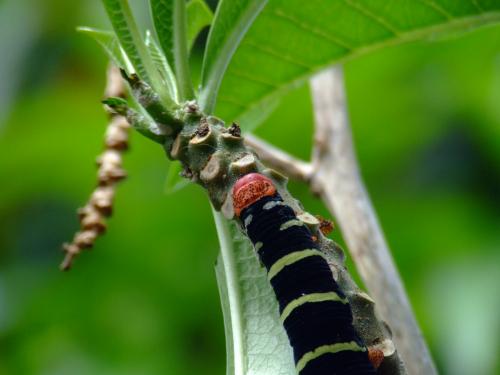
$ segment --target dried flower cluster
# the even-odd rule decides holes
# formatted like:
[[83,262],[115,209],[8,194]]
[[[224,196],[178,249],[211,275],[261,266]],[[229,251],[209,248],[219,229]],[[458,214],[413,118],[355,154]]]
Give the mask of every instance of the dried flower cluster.
[[[111,118],[105,134],[105,148],[102,154],[97,158],[98,170],[98,185],[92,193],[90,198],[86,205],[78,210],[80,229],[75,235],[72,242],[63,245],[63,249],[66,254],[64,259],[60,266],[61,270],[69,270],[75,257],[84,249],[88,249],[92,247],[99,235],[105,231],[106,227],[105,219],[111,215],[116,184],[127,176],[122,167],[122,154],[128,147],[128,133],[130,126],[124,117],[113,112],[106,108]],[[117,68],[111,66],[107,73],[108,80],[105,93],[105,97],[125,97],[125,90],[120,73]]]

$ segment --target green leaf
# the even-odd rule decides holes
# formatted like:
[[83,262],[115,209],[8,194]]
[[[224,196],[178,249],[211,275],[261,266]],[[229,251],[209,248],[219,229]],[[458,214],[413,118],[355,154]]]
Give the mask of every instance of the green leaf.
[[125,61],[124,56],[117,38],[115,34],[111,31],[102,30],[86,27],[78,27],[77,31],[81,33],[89,36],[99,43],[103,48],[106,53],[115,64],[119,67],[124,69],[128,72],[128,67]]
[[177,84],[175,76],[164,54],[152,36],[149,30],[146,33],[146,38],[145,43],[154,62],[161,76],[162,80],[167,87],[170,95],[174,100],[178,100]]
[[221,82],[227,67],[233,55],[241,40],[254,20],[268,2],[267,0],[242,0],[238,1],[224,0],[220,0],[208,38],[204,56],[202,72],[202,89],[200,93],[199,102],[202,109],[207,113],[212,113],[215,107],[217,94]]
[[238,120],[241,124],[242,131],[246,132],[250,132],[254,130],[268,118],[276,109],[280,105],[282,97],[277,96],[273,96],[268,99],[264,100],[254,107],[243,113],[239,116]]
[[187,36],[188,50],[192,50],[191,49],[196,38],[203,28],[210,25],[213,18],[213,14],[211,10],[207,5],[204,0],[192,0],[188,2],[186,10],[187,14]]
[[[427,39],[438,34],[471,29],[500,21],[500,1],[486,0],[392,0],[388,1],[372,0],[309,0],[272,0],[264,9],[245,36],[229,64],[219,91],[216,114],[223,118],[239,121],[244,114],[255,110],[271,98],[281,96],[287,91],[304,83],[309,77],[332,64],[344,62],[381,48],[415,40]],[[214,101],[217,93],[214,84],[205,79],[203,91]],[[214,20],[213,29],[223,27]],[[215,53],[209,49],[208,54]]]
[[292,351],[285,331],[280,321],[278,304],[268,280],[266,270],[261,265],[250,242],[240,231],[234,221],[229,222],[219,213],[213,211],[221,247],[221,251],[216,267],[216,272],[223,310],[227,344],[227,375],[286,375],[295,374],[295,369]]
[[102,0],[107,12],[115,33],[118,38],[123,49],[138,75],[152,86],[166,105],[171,108],[175,106],[174,100],[170,97],[166,88],[161,82],[161,78],[140,34],[132,14],[127,0]]
[[150,0],[151,11],[157,35],[161,46],[166,56],[168,62],[172,65],[177,79],[179,95],[181,100],[192,99],[194,95],[189,69],[188,56],[186,24],[186,7],[185,0]]
[[189,184],[189,180],[180,176],[180,172],[182,171],[182,167],[181,163],[177,162],[169,162],[167,174],[165,179],[164,188],[164,193],[169,194],[175,193],[183,188]]

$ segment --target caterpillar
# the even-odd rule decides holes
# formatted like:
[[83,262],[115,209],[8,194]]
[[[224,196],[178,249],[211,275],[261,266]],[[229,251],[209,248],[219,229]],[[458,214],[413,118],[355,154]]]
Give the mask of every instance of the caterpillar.
[[332,272],[324,256],[313,239],[311,231],[297,218],[293,209],[284,203],[272,181],[262,174],[250,173],[238,179],[233,187],[232,194],[234,211],[256,251],[261,262],[267,269],[268,277],[279,304],[280,317],[292,347],[297,371],[300,375],[367,374],[375,374],[376,370],[370,361],[367,348],[357,334],[353,326],[353,319],[350,305],[334,279]]

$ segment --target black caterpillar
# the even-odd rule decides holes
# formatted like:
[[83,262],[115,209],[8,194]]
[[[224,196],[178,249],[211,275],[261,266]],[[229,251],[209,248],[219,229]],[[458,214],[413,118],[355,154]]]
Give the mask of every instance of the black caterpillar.
[[233,192],[235,210],[262,263],[266,267],[269,279],[278,301],[282,321],[292,347],[297,371],[300,375],[367,374],[375,374],[376,370],[369,359],[368,350],[354,329],[351,308],[346,298],[335,281],[328,263],[313,240],[311,232],[296,216],[292,208],[286,205],[268,178],[260,174],[252,173],[241,178],[236,183]]

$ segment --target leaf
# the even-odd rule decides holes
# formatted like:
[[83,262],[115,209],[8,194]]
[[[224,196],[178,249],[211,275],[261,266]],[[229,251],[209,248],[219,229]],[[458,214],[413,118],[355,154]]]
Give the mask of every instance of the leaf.
[[180,176],[180,173],[182,169],[181,163],[177,162],[169,162],[167,174],[165,179],[164,188],[164,193],[168,194],[172,194],[182,189],[189,184],[189,180]]
[[156,42],[152,36],[149,30],[146,33],[146,38],[145,43],[154,62],[160,74],[163,81],[167,87],[170,95],[174,100],[178,100],[177,84],[175,76],[165,56]]
[[187,40],[188,50],[192,50],[191,49],[196,38],[203,28],[210,25],[213,18],[213,14],[211,10],[203,0],[192,0],[188,2],[186,10],[187,14]]
[[233,221],[229,222],[219,213],[213,211],[221,248],[216,268],[216,272],[222,304],[227,344],[227,375],[286,375],[295,374],[295,369],[292,351],[285,331],[280,321],[278,304],[273,291],[267,279],[267,273],[261,265],[249,240],[242,234]]
[[127,72],[129,72],[129,68],[126,63],[116,35],[111,31],[102,30],[86,27],[78,27],[77,31],[81,33],[89,36],[99,43],[113,62],[119,67],[126,69]]
[[174,100],[169,95],[165,86],[161,84],[161,78],[142,39],[132,14],[127,0],[102,0],[116,35],[120,43],[128,58],[131,62],[136,72],[142,79],[150,84],[160,96],[162,100],[167,106],[171,108],[175,106]]
[[278,96],[273,96],[268,99],[264,100],[257,105],[246,111],[239,116],[238,120],[241,124],[242,131],[246,132],[250,132],[255,130],[258,126],[268,119],[268,118],[277,108],[280,104],[282,98]]
[[188,56],[186,24],[186,7],[185,0],[150,0],[150,5],[154,24],[159,41],[168,61],[172,66],[177,79],[179,95],[181,100],[192,99],[194,95],[189,69]]
[[202,109],[207,113],[212,113],[215,107],[217,93],[221,82],[227,67],[233,55],[241,40],[254,20],[268,2],[267,0],[242,0],[238,1],[224,0],[220,0],[218,5],[213,23],[209,33],[203,61],[202,74],[202,88],[199,98],[199,102]]
[[[228,67],[221,86],[216,112],[219,117],[239,121],[243,114],[256,109],[271,98],[281,96],[292,88],[302,84],[311,76],[330,65],[344,62],[381,48],[411,41],[425,39],[438,34],[471,29],[500,21],[500,1],[486,0],[393,0],[389,1],[369,0],[273,0],[267,5],[246,34]],[[217,93],[215,84],[205,78],[203,91],[214,101]],[[207,55],[214,55],[213,42]],[[215,20],[213,26],[214,31],[220,27]],[[211,61],[210,65],[222,64]],[[216,56],[224,61],[224,56]]]

